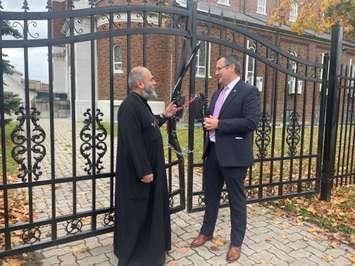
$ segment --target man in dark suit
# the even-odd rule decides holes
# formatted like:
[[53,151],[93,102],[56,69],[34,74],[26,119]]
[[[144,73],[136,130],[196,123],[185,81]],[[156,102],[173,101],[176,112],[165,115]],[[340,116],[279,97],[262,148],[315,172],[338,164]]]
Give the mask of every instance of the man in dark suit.
[[246,200],[244,189],[244,180],[248,169],[253,163],[253,139],[252,134],[258,124],[260,116],[260,104],[259,93],[257,88],[246,83],[240,79],[241,65],[235,56],[230,56],[220,57],[217,62],[215,75],[220,85],[220,89],[216,91],[212,97],[209,109],[210,116],[204,119],[204,127],[208,132],[208,138],[203,155],[205,171],[204,180],[204,193],[206,208],[202,227],[198,236],[192,241],[191,246],[196,247],[200,246],[212,238],[216,222],[222,188],[225,181],[229,196],[231,225],[231,241],[229,250],[226,258],[228,262],[233,262],[239,259],[246,228],[247,217]]

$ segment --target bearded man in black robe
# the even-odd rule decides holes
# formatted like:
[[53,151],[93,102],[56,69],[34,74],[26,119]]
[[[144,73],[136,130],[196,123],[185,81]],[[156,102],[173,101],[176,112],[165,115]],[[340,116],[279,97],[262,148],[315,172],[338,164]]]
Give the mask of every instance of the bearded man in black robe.
[[164,122],[175,114],[178,109],[175,104],[170,103],[163,114],[155,116],[147,102],[149,98],[155,96],[156,81],[151,73],[147,68],[139,66],[132,69],[129,74],[128,83],[130,92],[121,105],[118,112],[118,142],[115,197],[116,202],[114,242],[114,253],[119,258],[118,265],[151,266],[164,265],[166,252],[170,250],[171,244],[170,213],[168,193],[162,137],[159,128]]

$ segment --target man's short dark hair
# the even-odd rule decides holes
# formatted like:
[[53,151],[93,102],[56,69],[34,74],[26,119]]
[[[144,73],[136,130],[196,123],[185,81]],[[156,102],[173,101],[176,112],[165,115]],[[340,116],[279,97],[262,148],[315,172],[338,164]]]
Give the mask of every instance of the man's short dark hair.
[[236,55],[230,54],[232,55],[221,56],[217,59],[219,60],[223,58],[225,59],[226,66],[227,65],[233,65],[235,66],[235,70],[236,74],[240,75],[241,73],[241,64]]

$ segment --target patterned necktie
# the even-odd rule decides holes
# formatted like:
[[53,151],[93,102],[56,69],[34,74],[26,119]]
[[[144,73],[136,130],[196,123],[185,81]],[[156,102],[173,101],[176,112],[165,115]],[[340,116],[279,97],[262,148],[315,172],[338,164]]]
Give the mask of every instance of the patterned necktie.
[[[217,100],[214,108],[213,115],[216,118],[220,117],[219,116],[220,111],[223,105],[225,99],[225,95],[228,88],[229,87],[224,87],[220,93]],[[215,136],[215,130],[210,130],[209,133],[210,138],[214,136]]]

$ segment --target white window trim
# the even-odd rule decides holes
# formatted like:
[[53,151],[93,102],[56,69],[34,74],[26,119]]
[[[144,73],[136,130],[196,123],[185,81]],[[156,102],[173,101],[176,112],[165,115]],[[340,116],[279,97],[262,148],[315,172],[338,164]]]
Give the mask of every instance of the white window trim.
[[207,45],[208,47],[208,66],[200,66],[198,65],[200,53],[198,50],[198,52],[196,60],[196,77],[199,78],[205,78],[206,74],[206,73],[202,75],[200,73],[199,75],[198,68],[201,67],[205,67],[205,70],[207,67],[208,78],[211,78],[210,71],[210,66],[211,50],[211,45],[208,45],[208,42],[205,42],[205,50]]
[[230,6],[230,1],[228,0],[217,0],[217,4],[228,6]]
[[[267,0],[261,0],[257,0],[257,6],[256,13],[264,15],[267,15],[267,7],[266,9],[267,4]],[[263,5],[259,5],[261,2],[262,1]]]
[[[321,64],[323,65],[324,63],[324,58],[326,53],[321,53]],[[323,75],[323,67],[322,67],[320,71],[320,79],[322,79]],[[322,87],[322,81],[319,85],[319,90],[321,93]]]
[[293,2],[291,5],[291,9],[289,15],[289,21],[291,22],[295,22],[297,20],[298,14],[298,4],[297,2]]
[[[353,80],[355,77],[355,60],[352,59],[354,58],[350,58],[349,61],[349,77],[353,78],[352,79],[352,81],[351,79],[348,86],[349,86],[348,92],[350,98],[351,97],[355,94],[354,93],[355,81]],[[352,88],[351,90],[350,88],[351,86]],[[352,65],[352,69],[351,68]],[[352,74],[351,72],[352,71]]]
[[[252,57],[247,54],[246,56],[245,65],[245,79],[244,77],[245,82],[248,82],[249,70],[248,72],[249,60],[251,60],[253,61],[253,65],[251,73],[252,79],[251,85],[254,85],[255,67],[255,58]],[[254,50],[255,53],[255,49],[251,44],[250,40],[247,40],[246,47],[248,49]]]
[[[120,47],[118,45],[114,45],[112,49],[113,49],[113,73],[118,74],[123,73],[123,62],[121,61],[116,62],[115,59],[115,50],[117,46],[120,50]],[[116,67],[114,67],[118,64],[122,65],[121,66],[121,68],[120,69],[116,69]],[[122,54],[121,55],[122,57]]]
[[[287,80],[288,78],[287,82],[288,90],[289,94],[296,94],[296,88],[297,90],[297,94],[301,94],[302,92],[303,81],[301,80],[297,80],[297,85],[296,82],[296,77],[289,75],[288,74]],[[289,69],[290,69],[295,73],[297,73],[297,62],[293,61],[294,60],[289,60]],[[294,51],[290,50],[289,53],[290,54],[296,57],[297,57],[297,53]]]

